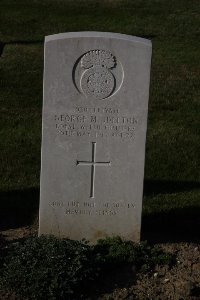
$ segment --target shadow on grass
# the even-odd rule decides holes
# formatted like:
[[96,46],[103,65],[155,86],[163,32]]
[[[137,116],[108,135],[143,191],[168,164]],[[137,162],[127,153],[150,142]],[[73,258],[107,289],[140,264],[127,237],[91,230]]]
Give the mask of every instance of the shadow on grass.
[[0,41],[0,57],[3,53],[3,52],[5,44],[4,43]]
[[199,182],[179,181],[173,181],[149,180],[145,180],[144,183],[144,195],[147,196],[162,194],[168,194],[182,192],[191,191],[195,189],[200,189],[200,184]]
[[143,216],[142,221],[141,239],[146,240],[150,243],[156,243],[179,242],[189,242],[200,243],[200,207],[196,206],[189,206],[191,207],[177,209],[173,209],[168,212],[163,212],[155,214],[145,215]]
[[35,40],[31,41],[33,40],[28,41],[20,40],[13,40],[15,41],[5,42],[5,43],[1,41],[0,42],[0,57],[2,56],[4,49],[6,45],[15,45],[19,44],[24,45],[28,45],[41,44],[45,42],[42,40]]
[[[144,214],[142,218],[142,222],[141,239],[150,242],[155,243],[178,242],[200,242],[200,206],[192,205],[184,208],[173,208],[168,211],[163,211],[158,213],[146,215]],[[155,196],[161,194],[170,194],[182,192],[187,192],[196,190],[200,188],[200,183],[196,182],[176,181],[172,181],[146,180],[144,183],[144,196]],[[148,199],[146,199],[146,204],[148,207]]]
[[0,230],[4,230],[17,228],[23,226],[31,225],[38,212],[39,208],[39,188],[32,188],[25,190],[18,190],[6,192],[0,192]]
[[[196,206],[188,206],[190,207],[172,209],[167,212],[163,211],[155,214],[143,215],[142,224],[141,239],[152,243],[167,242],[200,242],[200,207]],[[21,227],[31,225],[38,214],[39,208],[39,188],[30,188],[32,189],[4,192],[0,192],[0,230],[12,229]],[[144,194],[147,195],[180,192],[192,190],[199,188],[200,183],[192,182],[149,181],[146,181]]]

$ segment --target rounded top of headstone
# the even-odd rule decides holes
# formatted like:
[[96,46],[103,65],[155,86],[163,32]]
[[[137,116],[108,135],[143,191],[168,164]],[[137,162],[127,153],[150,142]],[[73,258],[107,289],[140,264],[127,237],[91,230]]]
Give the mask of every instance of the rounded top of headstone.
[[151,47],[151,42],[150,40],[134,36],[119,33],[105,32],[88,31],[84,31],[82,32],[72,32],[62,33],[51,35],[45,37],[45,42],[48,42],[56,40],[71,38],[111,38],[125,40],[140,43],[145,45],[146,46]]

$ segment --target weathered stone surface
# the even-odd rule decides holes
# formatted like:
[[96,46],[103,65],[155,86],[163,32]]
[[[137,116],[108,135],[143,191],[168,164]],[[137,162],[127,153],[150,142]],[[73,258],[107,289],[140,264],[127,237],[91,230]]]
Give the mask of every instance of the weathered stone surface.
[[135,241],[139,241],[140,235],[145,149],[148,103],[151,51],[151,42],[140,38],[114,33],[86,32],[60,34],[46,37],[45,42],[44,97],[43,110],[42,157],[41,180],[40,217],[39,234],[51,234],[61,237],[68,237],[72,239],[80,239],[85,238],[93,242],[102,237],[116,235]]

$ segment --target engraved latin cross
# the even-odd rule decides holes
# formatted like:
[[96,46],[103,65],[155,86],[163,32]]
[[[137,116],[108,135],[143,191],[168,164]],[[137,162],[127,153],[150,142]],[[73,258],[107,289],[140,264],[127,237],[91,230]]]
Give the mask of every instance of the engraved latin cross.
[[90,161],[78,161],[78,159],[76,163],[78,167],[78,165],[87,166],[91,166],[91,177],[90,194],[90,198],[94,198],[94,193],[95,175],[95,170],[97,166],[111,166],[111,162],[96,162],[96,142],[92,142],[92,160]]

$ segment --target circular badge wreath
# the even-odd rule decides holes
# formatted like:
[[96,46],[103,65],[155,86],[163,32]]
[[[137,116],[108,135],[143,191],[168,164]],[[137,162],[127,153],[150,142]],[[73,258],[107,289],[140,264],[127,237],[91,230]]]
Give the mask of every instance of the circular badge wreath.
[[97,99],[104,99],[111,95],[115,87],[115,79],[111,71],[111,69],[115,67],[116,63],[114,56],[110,52],[101,50],[94,50],[90,51],[83,56],[81,60],[81,65],[86,71],[82,74],[81,81],[81,86],[83,93],[87,96],[91,96]]
[[98,100],[102,100],[107,98],[116,93],[120,88],[122,84],[123,80],[123,69],[121,64],[111,52],[107,50],[90,50],[81,56],[77,61],[74,66],[73,73],[73,80],[75,85],[79,92],[83,93],[86,98],[90,98]]

